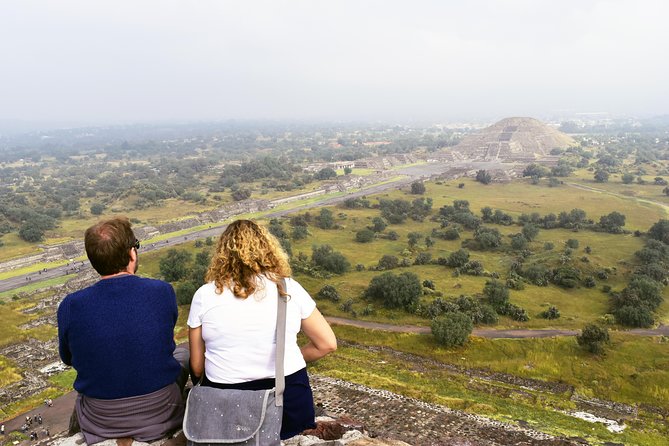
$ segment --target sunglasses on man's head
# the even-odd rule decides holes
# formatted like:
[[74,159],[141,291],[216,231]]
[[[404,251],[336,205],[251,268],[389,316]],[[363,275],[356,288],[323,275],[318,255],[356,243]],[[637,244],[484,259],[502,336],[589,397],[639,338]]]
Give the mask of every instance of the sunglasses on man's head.
[[135,239],[135,241],[133,245],[132,244],[131,248],[133,247],[138,250],[139,249],[141,245],[139,240],[137,239]]

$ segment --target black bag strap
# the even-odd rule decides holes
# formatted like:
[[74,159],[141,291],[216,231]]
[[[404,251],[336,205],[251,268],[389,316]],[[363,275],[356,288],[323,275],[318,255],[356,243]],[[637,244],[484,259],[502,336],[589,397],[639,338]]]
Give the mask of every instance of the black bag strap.
[[[276,346],[275,369],[275,402],[276,406],[283,406],[283,395],[285,388],[284,361],[285,353],[286,318],[287,301],[288,295],[283,296],[278,292],[277,322],[276,325]],[[285,292],[288,290],[286,278],[282,278],[283,287]]]

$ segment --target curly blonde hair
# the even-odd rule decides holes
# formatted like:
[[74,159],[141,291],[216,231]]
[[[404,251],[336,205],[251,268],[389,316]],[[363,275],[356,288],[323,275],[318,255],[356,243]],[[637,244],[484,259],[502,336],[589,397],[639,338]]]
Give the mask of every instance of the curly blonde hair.
[[226,286],[230,288],[236,297],[245,298],[254,293],[258,289],[257,276],[262,274],[277,285],[281,295],[286,295],[281,279],[291,276],[291,271],[287,255],[282,249],[278,240],[263,227],[250,220],[237,220],[230,224],[219,238],[215,252],[205,276],[207,282],[214,282],[216,286],[216,292],[220,294]]

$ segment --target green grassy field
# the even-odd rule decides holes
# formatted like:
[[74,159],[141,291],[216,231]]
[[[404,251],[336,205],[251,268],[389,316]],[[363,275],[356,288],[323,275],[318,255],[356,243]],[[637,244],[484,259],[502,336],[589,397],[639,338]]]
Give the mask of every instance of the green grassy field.
[[[438,366],[418,368],[396,357],[391,351],[404,352],[441,363],[471,369],[483,369],[522,377],[569,384],[576,394],[631,404],[646,404],[669,410],[669,351],[666,338],[633,336],[612,331],[612,342],[602,357],[584,353],[572,337],[514,340],[472,338],[464,347],[450,350],[439,347],[431,336],[380,332],[340,326],[335,328],[338,338],[350,344],[311,367],[314,371],[508,421],[525,420],[533,427],[554,434],[584,436],[595,443],[607,441],[643,445],[661,445],[668,434],[666,423],[642,411],[639,420],[629,420],[629,428],[622,434],[612,434],[601,426],[591,424],[558,412],[575,408],[569,396],[530,392],[475,380]],[[644,238],[579,230],[542,230],[530,246],[533,253],[527,261],[556,262],[569,238],[580,241],[573,255],[573,263],[588,274],[607,267],[611,273],[607,280],[598,280],[594,288],[563,289],[553,285],[542,287],[527,284],[523,291],[510,291],[510,301],[526,309],[531,319],[523,324],[501,317],[497,328],[555,328],[580,329],[587,323],[600,320],[608,311],[610,297],[601,290],[604,284],[617,291],[625,287],[635,263],[634,252],[643,246]],[[436,238],[429,249],[422,239],[414,250],[409,248],[406,234],[416,231],[427,237],[439,224],[429,220],[387,226],[386,233],[392,229],[400,235],[396,242],[380,238],[365,244],[355,242],[355,232],[369,225],[380,210],[332,208],[339,230],[322,230],[311,224],[307,239],[292,242],[293,255],[303,252],[310,257],[313,245],[329,244],[348,258],[354,268],[344,275],[319,278],[296,274],[297,278],[313,296],[326,284],[334,285],[341,296],[340,302],[318,301],[319,308],[325,315],[354,317],[340,306],[350,298],[359,320],[428,326],[429,320],[401,310],[384,308],[379,302],[368,302],[361,297],[371,279],[382,272],[372,270],[384,253],[413,261],[419,252],[429,252],[435,260],[460,248],[463,240],[472,237],[472,231],[463,231],[461,240],[447,241]],[[467,179],[441,183],[427,183],[427,195],[434,199],[433,212],[457,199],[467,199],[475,215],[484,206],[500,209],[516,217],[522,213],[557,213],[581,207],[596,222],[600,216],[615,210],[627,215],[626,229],[646,231],[658,219],[667,217],[663,205],[633,200],[612,189],[610,194],[564,186],[552,188],[523,181],[485,186]],[[0,345],[30,336],[44,339],[55,336],[55,329],[43,326],[29,331],[18,328],[38,315],[21,313],[40,298],[37,288],[25,289],[31,295],[14,300],[14,292],[0,295],[4,311],[0,313]],[[480,295],[488,277],[454,276],[452,268],[430,264],[396,269],[392,272],[410,271],[432,281],[445,298]],[[492,225],[504,235],[503,248],[493,251],[470,251],[471,259],[481,261],[485,269],[506,278],[512,256],[507,235],[519,232],[521,227]],[[159,261],[166,249],[140,255],[140,274],[159,278]],[[0,371],[8,383],[18,379],[20,367],[0,357]],[[181,307],[175,336],[180,343],[187,339],[186,320],[189,307]],[[48,393],[62,392],[72,383],[71,371],[56,378]],[[417,197],[404,191],[395,191],[368,198],[374,205],[379,197],[411,200]],[[551,321],[537,316],[550,305],[558,306],[562,317]],[[665,301],[657,312],[661,321],[669,322],[669,294],[665,288]],[[29,401],[2,408],[6,413],[28,407]],[[191,241],[178,247],[194,254],[200,251]],[[393,350],[381,353],[365,349],[378,346]],[[370,303],[375,311],[365,317],[361,314]],[[424,294],[421,301],[428,303],[435,297]],[[543,249],[548,241],[555,246],[550,252]],[[283,229],[291,232],[286,218]],[[575,176],[574,182],[588,182]],[[365,268],[356,272],[357,263]],[[318,207],[309,213],[318,215]],[[456,186],[465,181],[463,190]]]
[[[507,373],[519,376],[571,385],[574,393],[587,397],[595,396],[634,405],[643,402],[666,409],[669,374],[666,367],[669,356],[666,340],[615,335],[613,340],[615,352],[602,357],[592,357],[579,350],[573,338],[514,340],[488,340],[475,338],[463,348],[449,350],[439,347],[430,336],[391,333],[336,326],[337,338],[351,343],[310,367],[311,371],[374,387],[380,387],[408,396],[512,423],[523,420],[536,429],[557,435],[585,437],[595,445],[606,441],[634,445],[665,445],[669,427],[651,413],[640,410],[638,418],[624,421],[629,427],[621,434],[612,434],[601,425],[588,423],[567,415],[563,411],[576,410],[576,404],[571,400],[572,392],[554,393],[529,389],[525,387],[455,372],[438,364],[453,364],[462,369]],[[389,351],[368,351],[365,346],[389,347],[397,352],[405,352],[436,362],[410,361]],[[648,391],[643,389],[649,382],[654,390]]]

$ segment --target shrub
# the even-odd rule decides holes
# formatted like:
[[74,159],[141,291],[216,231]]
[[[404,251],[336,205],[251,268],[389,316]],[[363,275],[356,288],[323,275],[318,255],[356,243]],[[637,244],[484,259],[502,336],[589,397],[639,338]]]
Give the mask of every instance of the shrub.
[[501,315],[505,315],[516,321],[521,322],[527,322],[529,319],[526,310],[516,305],[509,302],[507,302],[501,306],[496,308],[496,311]]
[[576,338],[579,345],[588,351],[592,353],[598,354],[603,352],[604,345],[609,343],[609,338],[608,329],[595,324],[588,324]]
[[485,271],[481,262],[477,260],[473,260],[468,262],[463,266],[457,269],[460,273],[469,275],[478,276],[484,275]]
[[403,308],[407,310],[411,310],[417,305],[422,292],[422,287],[421,283],[416,275],[410,272],[404,272],[397,275],[387,272],[379,276],[373,278],[364,293],[364,298],[382,301],[385,307],[390,308]]
[[178,305],[189,305],[192,301],[193,295],[198,290],[198,286],[192,282],[186,282],[179,284],[176,288],[176,297]]
[[579,241],[575,239],[568,239],[565,243],[567,247],[573,249],[577,249],[579,246]]
[[448,228],[439,234],[444,240],[456,240],[460,238],[460,234],[459,230],[455,227],[450,227],[452,228]]
[[348,299],[348,300],[341,304],[339,307],[340,310],[347,313],[352,313],[353,311],[353,303],[354,303],[352,299]]
[[469,260],[469,252],[464,249],[459,249],[456,251],[452,252],[446,260],[446,264],[451,267],[461,267],[465,265]]
[[449,312],[442,316],[435,318],[431,324],[431,331],[438,343],[446,347],[462,346],[467,340],[473,329],[473,324],[471,318],[467,315],[461,312]]
[[392,230],[386,234],[386,236],[387,238],[392,241],[395,241],[399,239],[399,235],[396,231]]
[[92,203],[90,207],[90,211],[92,215],[100,215],[104,212],[105,208],[104,204],[98,203]]
[[333,302],[337,302],[340,300],[340,296],[334,286],[328,284],[324,286],[317,292],[316,297],[320,299],[325,299],[329,300]]
[[355,237],[356,241],[356,242],[363,243],[368,243],[374,240],[375,234],[375,232],[367,228],[366,228],[357,232]]
[[323,245],[321,246],[314,246],[312,253],[312,261],[314,265],[326,271],[336,274],[342,274],[346,272],[350,269],[350,264],[346,258],[341,253],[334,251],[330,245]]
[[426,190],[424,183],[420,181],[416,181],[411,184],[411,194],[415,194],[420,195],[424,194]]
[[399,267],[399,261],[398,257],[391,255],[384,255],[379,260],[377,266],[377,270],[388,270],[393,269]]
[[164,279],[169,282],[175,282],[185,278],[189,271],[189,266],[192,260],[192,254],[184,250],[170,249],[165,256],[160,259],[159,264],[159,270]]
[[416,257],[414,261],[414,265],[426,265],[430,263],[432,258],[432,257],[431,253],[425,252],[420,252]]
[[631,327],[649,327],[653,325],[654,321],[653,314],[647,307],[641,306],[624,305],[615,309],[613,313],[618,323]]
[[596,282],[594,278],[595,277],[589,276],[584,279],[584,286],[588,288],[592,288],[596,286]]
[[494,308],[498,308],[508,302],[509,296],[509,290],[500,282],[496,280],[486,281],[483,291],[483,293]]
[[422,286],[429,289],[434,290],[435,290],[435,285],[433,281],[428,279],[427,279],[422,282]]
[[560,313],[556,306],[551,306],[546,310],[540,313],[540,317],[551,320],[556,319],[560,317]]

